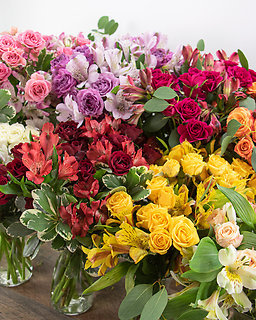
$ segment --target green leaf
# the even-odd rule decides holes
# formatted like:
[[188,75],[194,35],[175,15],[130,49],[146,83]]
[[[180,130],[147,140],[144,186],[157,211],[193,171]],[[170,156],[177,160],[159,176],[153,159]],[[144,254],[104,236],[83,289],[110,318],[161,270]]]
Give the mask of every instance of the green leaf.
[[169,87],[165,86],[161,87],[160,87],[154,92],[153,96],[159,99],[166,99],[168,100],[173,98],[177,96],[177,94],[174,90]]
[[29,209],[25,211],[24,211],[21,216],[20,219],[21,223],[27,227],[28,228],[36,231],[41,232],[48,229],[52,224],[52,223],[53,222],[46,218],[46,216],[42,211],[35,209]]
[[28,235],[29,235],[34,232],[33,230],[29,229],[21,223],[22,222],[17,221],[8,226],[7,230],[6,231],[7,234],[13,237],[24,237]]
[[198,300],[204,300],[211,296],[211,295],[215,289],[216,290],[218,286],[216,280],[214,280],[210,282],[202,282],[200,285],[198,290],[196,299],[195,304],[197,304]]
[[30,76],[36,71],[34,66],[30,65],[29,64],[26,68],[26,71],[29,76]]
[[205,49],[205,44],[203,39],[200,39],[197,44],[197,49],[200,51],[204,51]]
[[51,62],[53,58],[53,54],[47,54],[43,60],[42,66],[41,70],[47,72],[50,68],[51,66],[50,62]]
[[14,107],[12,106],[7,106],[9,105],[2,107],[0,110],[0,122],[2,123],[9,122],[11,119],[15,117],[16,113],[16,111]]
[[102,16],[98,21],[98,28],[100,29],[104,29],[105,25],[108,23],[109,19],[109,17],[107,16]]
[[120,85],[116,86],[111,90],[111,94],[112,93],[116,95],[119,90],[120,86]]
[[254,146],[251,157],[251,163],[254,170],[256,173],[256,147]]
[[132,265],[131,265],[127,272],[125,279],[125,289],[127,294],[134,288],[135,282],[135,274],[139,266],[139,264],[134,264]]
[[8,90],[4,89],[0,89],[0,108],[1,108],[7,105],[11,97],[11,92]]
[[163,313],[163,316],[167,319],[175,319],[175,320],[185,312],[189,310],[193,310],[190,304],[195,302],[198,290],[198,287],[194,287],[189,289],[185,289],[185,291],[181,293],[177,296],[169,300],[165,309]]
[[46,54],[46,48],[45,48],[41,50],[39,55],[38,58],[36,66],[36,70],[38,71],[41,70],[42,66],[42,63],[44,58]]
[[48,229],[47,229],[42,232],[38,232],[38,237],[41,241],[46,242],[48,242],[54,240],[57,235],[56,228],[56,223],[51,223],[51,224]]
[[118,315],[120,320],[129,320],[141,314],[142,311],[145,305],[149,300],[152,296],[153,286],[152,284],[141,284],[136,286],[126,295],[119,308]]
[[14,89],[16,96],[18,91],[17,85],[21,82],[11,74],[8,78],[9,81],[12,85]]
[[37,248],[40,244],[40,240],[37,238],[36,234],[34,235],[33,236],[29,238],[24,247],[23,254],[24,257],[28,257],[32,256]]
[[56,194],[51,187],[47,184],[42,183],[44,184],[41,184],[41,189],[33,190],[32,192],[32,196],[34,200],[34,206],[42,208],[45,212],[52,216],[57,216],[58,209],[57,203],[57,199]]
[[190,270],[182,274],[182,278],[189,279],[194,281],[203,282],[208,282],[213,280],[216,279],[218,272],[219,274],[219,269],[216,270],[211,272],[203,273],[196,272],[192,270]]
[[126,176],[126,186],[128,189],[131,188],[135,187],[140,181],[140,177],[137,173],[136,167],[132,167],[129,171]]
[[122,186],[125,184],[125,178],[121,176],[116,176],[112,174],[105,174],[107,175],[103,176],[102,181],[104,184],[108,189],[112,189],[117,187]]
[[245,98],[247,99],[241,100],[239,102],[239,107],[244,107],[251,111],[254,111],[256,107],[256,104],[254,99],[250,97]]
[[23,191],[22,193],[21,188],[14,183],[13,182],[9,182],[5,185],[0,185],[0,192],[5,193],[3,194],[8,194],[23,195]]
[[187,311],[180,316],[177,320],[204,320],[208,313],[208,311],[200,309],[195,309]]
[[249,69],[249,65],[247,59],[244,54],[239,48],[238,50],[238,54],[241,66],[245,68],[247,70]]
[[142,311],[140,320],[158,320],[161,316],[167,304],[168,300],[168,295],[167,291],[165,287],[163,287],[160,291],[153,295],[148,301]]
[[153,97],[153,98],[146,102],[144,106],[144,109],[149,112],[161,112],[165,110],[169,105],[169,103],[165,100],[160,99]]
[[248,231],[244,231],[242,232],[243,238],[241,245],[237,248],[240,250],[247,249],[252,249],[256,248],[256,234]]
[[70,228],[68,224],[64,224],[63,222],[59,222],[56,227],[56,232],[64,239],[68,241],[72,239],[72,233]]
[[138,187],[134,187],[131,191],[130,189],[130,194],[133,200],[135,201],[139,201],[144,199],[148,197],[150,193],[150,189],[145,189],[145,188],[141,186],[136,186]]
[[150,172],[147,172],[141,175],[140,178],[140,185],[146,186],[145,185],[145,184],[147,180],[151,180],[153,176],[153,171],[148,171]]
[[131,263],[127,262],[121,262],[116,266],[104,275],[97,280],[89,287],[82,293],[84,294],[88,294],[97,291],[101,290],[116,283],[120,281],[123,276],[125,276],[128,270],[131,265]]
[[233,206],[237,214],[245,224],[254,229],[256,222],[256,214],[247,199],[237,192],[235,190],[217,185],[218,189],[229,199]]
[[171,148],[172,148],[180,143],[179,141],[180,137],[180,135],[178,133],[176,128],[172,130],[168,139],[168,143],[170,147]]
[[139,69],[141,68],[141,64],[144,64],[145,60],[145,54],[141,54],[137,60],[136,63],[136,68]]
[[221,263],[219,262],[218,255],[218,251],[215,244],[211,238],[207,237],[204,237],[199,243],[197,249],[192,258],[189,264],[190,267],[193,271],[201,273],[207,273],[218,270],[218,269],[222,267]]
[[152,132],[156,132],[162,129],[167,123],[169,119],[164,115],[161,113],[157,113],[153,116],[151,116],[146,119],[145,123],[143,123],[143,130],[150,133]]
[[225,152],[227,148],[231,141],[232,141],[233,137],[229,136],[225,136],[222,141],[221,144],[221,152],[220,156],[224,156],[223,155]]
[[196,68],[200,70],[202,70],[202,63],[200,59],[198,58],[196,65]]
[[65,247],[66,245],[66,241],[59,235],[57,235],[52,242],[52,244],[51,244],[53,249],[55,250],[59,250]]

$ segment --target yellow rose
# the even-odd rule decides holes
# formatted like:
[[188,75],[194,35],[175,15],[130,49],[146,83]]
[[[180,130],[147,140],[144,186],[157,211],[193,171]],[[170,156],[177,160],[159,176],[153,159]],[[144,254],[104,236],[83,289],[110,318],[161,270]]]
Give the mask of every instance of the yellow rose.
[[187,153],[189,154],[185,155],[181,161],[184,173],[190,176],[193,176],[198,175],[202,173],[203,169],[206,165],[207,164],[203,161],[203,157],[199,154],[195,153]]
[[254,171],[250,165],[238,158],[237,159],[233,159],[233,161],[231,165],[232,169],[236,172],[243,178],[248,178],[248,176],[254,172]]
[[167,179],[161,176],[157,176],[152,179],[147,181],[147,189],[150,189],[151,191],[150,196],[149,194],[148,199],[154,202],[155,203],[157,202],[158,198],[160,192],[163,187],[167,186],[168,181],[167,180]]
[[[164,224],[165,224],[168,228],[170,215],[169,214],[167,208],[161,207],[156,204],[150,203],[144,206],[143,206],[138,210],[136,214],[138,223],[137,221],[136,226],[138,227],[142,227],[146,229],[153,228],[159,224],[163,225]],[[167,221],[165,222],[163,223],[163,221]]]
[[115,193],[109,198],[108,199],[106,205],[111,214],[116,217],[121,221],[123,221],[125,216],[130,215],[133,209],[133,201],[130,195],[123,191],[120,191]]
[[177,145],[171,149],[171,150],[167,158],[170,159],[174,159],[180,162],[183,157],[188,153],[192,153],[194,152],[194,148],[193,147],[188,141],[185,141],[181,144]]
[[236,191],[242,191],[245,189],[246,185],[246,179],[241,179],[240,175],[236,172],[232,170],[228,172],[219,177],[216,177],[216,182],[220,185],[227,188],[231,188],[235,187]]
[[212,175],[213,174],[215,176],[220,176],[224,174],[225,173],[232,171],[231,165],[223,158],[218,155],[213,154],[211,155],[210,156],[207,165]]
[[171,218],[170,229],[170,233],[173,241],[173,245],[177,250],[181,250],[181,248],[185,248],[190,247],[198,243],[199,239],[196,228],[195,228],[193,223],[189,218],[182,216],[176,216],[178,217],[173,217]]
[[162,166],[154,165],[150,165],[150,168],[149,169],[153,171],[154,175],[157,175],[161,173],[162,171]]
[[168,249],[170,248],[172,244],[172,240],[170,234],[166,229],[159,228],[150,233],[149,247],[150,245],[150,251],[156,253],[163,255],[167,253]]
[[157,204],[168,209],[172,209],[174,206],[176,201],[176,197],[173,190],[173,187],[169,186],[164,186],[159,192],[158,198],[157,200]]
[[166,161],[162,168],[162,172],[167,176],[170,178],[176,177],[178,174],[180,170],[180,165],[178,161],[174,159],[171,159]]

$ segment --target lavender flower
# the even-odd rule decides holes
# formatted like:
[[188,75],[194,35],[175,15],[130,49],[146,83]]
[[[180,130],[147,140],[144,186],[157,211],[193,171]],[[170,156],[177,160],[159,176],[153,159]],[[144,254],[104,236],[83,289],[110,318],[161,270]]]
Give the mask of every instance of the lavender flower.
[[83,54],[86,58],[90,65],[92,64],[94,59],[93,56],[93,55],[90,50],[88,46],[86,45],[82,45],[84,46],[79,46],[75,48],[74,52],[75,56],[78,52],[79,53]]
[[99,92],[102,97],[107,95],[106,94],[108,93],[116,86],[119,84],[119,80],[111,73],[110,72],[107,72],[99,74],[98,79],[94,82],[90,84],[90,87],[99,91]]
[[99,116],[103,113],[104,103],[98,91],[94,89],[88,88],[90,89],[84,89],[79,91],[77,95],[77,102],[79,111],[85,116],[92,116],[97,117]]
[[70,72],[65,69],[59,69],[57,73],[53,75],[52,84],[52,91],[56,94],[58,98],[65,95],[66,94],[76,85],[76,81],[72,76]]
[[61,54],[58,56],[50,62],[51,66],[51,71],[54,73],[58,72],[59,69],[65,68],[67,63],[68,63],[70,59],[69,56],[68,56],[64,54]]

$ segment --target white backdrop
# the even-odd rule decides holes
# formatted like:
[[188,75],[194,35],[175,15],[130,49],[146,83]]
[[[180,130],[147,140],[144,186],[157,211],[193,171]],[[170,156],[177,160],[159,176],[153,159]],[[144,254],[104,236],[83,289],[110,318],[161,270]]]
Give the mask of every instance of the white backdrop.
[[59,34],[63,31],[75,35],[82,30],[86,36],[92,28],[96,28],[98,19],[104,15],[108,15],[119,23],[117,34],[127,34],[136,35],[148,31],[165,33],[168,37],[169,48],[175,50],[179,44],[190,44],[195,47],[199,39],[204,38],[207,52],[215,53],[219,49],[223,49],[229,54],[238,49],[242,50],[248,59],[250,68],[256,69],[256,42],[255,38],[256,24],[255,14],[256,10],[256,0],[146,0],[89,0],[5,0],[0,0],[1,19],[0,21],[1,31],[9,30],[11,26],[17,26],[20,32],[29,29],[46,34]]

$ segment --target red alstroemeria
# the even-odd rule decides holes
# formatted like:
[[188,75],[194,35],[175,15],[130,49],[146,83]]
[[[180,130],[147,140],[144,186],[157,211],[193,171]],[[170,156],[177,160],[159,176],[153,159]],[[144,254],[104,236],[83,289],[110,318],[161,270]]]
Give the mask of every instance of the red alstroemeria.
[[98,192],[99,188],[99,184],[98,180],[93,178],[93,176],[92,176],[86,181],[80,181],[76,184],[75,184],[73,188],[74,194],[76,197],[83,198],[87,198],[89,199],[94,197]]
[[59,160],[59,165],[58,178],[60,179],[74,181],[78,180],[77,171],[78,173],[78,163],[75,158],[74,156],[69,156],[67,152],[65,152],[63,162],[60,162]]
[[45,123],[42,129],[42,132],[40,136],[40,144],[42,149],[43,149],[46,159],[48,159],[52,156],[53,150],[53,146],[55,146],[57,145],[59,140],[59,136],[58,135],[53,133],[54,129],[54,128],[53,124],[49,123]]
[[93,209],[88,207],[85,203],[81,203],[79,209],[77,209],[76,204],[75,204],[70,203],[67,207],[61,206],[59,210],[61,218],[68,224],[70,228],[74,239],[76,236],[85,237],[89,229],[89,227],[94,221],[94,215],[96,211],[96,210]]
[[52,160],[47,160],[41,150],[33,149],[27,153],[23,155],[22,160],[23,164],[30,170],[26,172],[26,178],[27,176],[28,180],[32,181],[37,184],[43,183],[44,179],[43,175],[44,176],[48,175],[51,172],[52,168]]
[[148,164],[144,157],[142,155],[142,149],[140,149],[136,152],[134,144],[132,141],[126,141],[122,143],[122,147],[124,152],[131,156],[131,157],[133,161],[133,165],[137,167],[138,166],[147,166],[148,168]]
[[105,142],[98,141],[90,146],[88,151],[87,152],[87,157],[93,164],[101,162],[107,164],[112,153],[113,145],[107,140],[103,141]]

